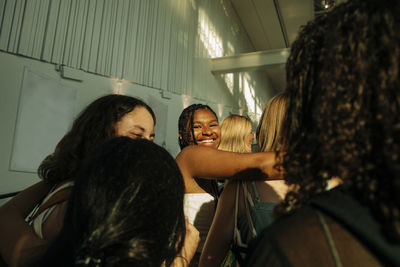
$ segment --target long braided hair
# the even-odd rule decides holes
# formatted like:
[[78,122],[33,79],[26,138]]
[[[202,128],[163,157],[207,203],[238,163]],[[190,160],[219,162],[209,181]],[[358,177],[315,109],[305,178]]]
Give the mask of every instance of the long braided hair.
[[362,202],[370,206],[375,218],[379,219],[389,236],[400,239],[400,74],[400,21],[398,17],[400,6],[398,1],[352,0],[335,8],[325,16],[319,17],[301,30],[299,37],[293,44],[286,68],[287,74],[287,91],[289,99],[283,133],[288,141],[288,148],[282,164],[285,169],[285,179],[293,188],[277,211],[284,212],[291,211],[307,202],[316,194],[325,190],[328,180],[333,177],[339,177],[347,188]]
[[212,112],[218,120],[218,118],[216,114],[208,105],[200,104],[192,104],[183,110],[179,118],[178,125],[179,137],[178,139],[179,145],[181,149],[185,148],[185,147],[193,144],[197,145],[197,142],[195,138],[194,139],[193,120],[195,111],[201,109],[206,109]]

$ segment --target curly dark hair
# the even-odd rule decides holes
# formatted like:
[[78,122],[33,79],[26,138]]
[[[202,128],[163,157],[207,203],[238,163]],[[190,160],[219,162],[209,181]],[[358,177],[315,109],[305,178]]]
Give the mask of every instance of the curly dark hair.
[[194,136],[193,123],[193,119],[195,111],[201,109],[206,109],[212,112],[218,120],[218,118],[216,114],[208,105],[200,104],[192,104],[184,109],[181,114],[178,121],[178,126],[179,136],[178,140],[180,148],[182,149],[192,144],[193,142],[196,146],[198,142],[194,139],[192,140],[191,136]]
[[54,152],[45,158],[38,169],[38,175],[44,180],[53,184],[56,184],[68,179],[74,179],[77,172],[83,160],[97,147],[106,141],[115,136],[115,124],[126,114],[130,112],[137,107],[143,107],[147,109],[153,118],[155,124],[156,120],[155,115],[151,108],[144,102],[136,98],[123,95],[113,95],[102,96],[87,106],[79,115],[75,120],[70,130],[60,141],[57,145]]
[[329,14],[317,18],[302,29],[297,40],[293,44],[286,68],[289,99],[283,133],[288,142],[289,146],[282,163],[286,171],[285,179],[293,188],[279,208],[280,212],[290,211],[309,201],[312,196],[325,190],[328,180],[333,177],[339,177],[343,183],[359,200],[368,205],[387,231],[396,236],[400,235],[400,79],[400,17],[399,1],[352,0],[333,9]]
[[62,231],[57,239],[35,266],[161,266],[164,261],[165,266],[169,266],[182,248],[186,232],[183,208],[184,185],[181,173],[173,157],[163,148],[147,140],[135,140],[125,137],[117,137],[110,140],[94,152],[92,156],[88,157],[78,174],[68,205]]

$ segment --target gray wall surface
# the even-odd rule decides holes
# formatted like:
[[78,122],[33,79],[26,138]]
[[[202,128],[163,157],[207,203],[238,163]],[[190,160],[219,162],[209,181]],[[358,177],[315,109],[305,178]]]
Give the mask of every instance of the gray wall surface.
[[[1,124],[0,139],[0,195],[21,190],[39,180],[35,172],[11,170],[12,156],[17,137],[18,112],[22,109],[20,102],[24,71],[27,70],[63,87],[77,90],[71,110],[73,118],[88,104],[96,98],[109,93],[125,94],[141,98],[155,109],[163,119],[157,126],[156,131],[163,134],[156,140],[174,156],[180,151],[177,142],[177,119],[183,108],[193,103],[207,103],[216,111],[220,119],[231,113],[248,114],[256,123],[264,105],[275,92],[266,78],[258,73],[237,73],[214,76],[210,71],[210,58],[226,56],[253,51],[252,47],[229,1],[200,0],[184,1],[172,0],[126,1],[79,1],[65,0],[54,1],[0,0],[0,120]],[[37,140],[50,140],[54,133],[45,130]],[[50,151],[54,150],[56,140],[42,143]]]

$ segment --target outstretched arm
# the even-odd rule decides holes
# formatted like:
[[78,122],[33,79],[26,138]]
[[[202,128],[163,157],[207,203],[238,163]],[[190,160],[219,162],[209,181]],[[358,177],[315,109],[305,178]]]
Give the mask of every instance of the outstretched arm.
[[30,213],[37,203],[48,193],[51,188],[51,186],[42,181],[26,189],[0,207],[0,237],[0,252],[5,262],[11,266],[17,266],[35,257],[35,255],[44,249],[47,243],[46,241],[39,238],[35,233],[32,228],[25,220],[26,216]]
[[[276,152],[245,153],[238,153],[222,151],[210,148],[198,146],[188,146],[179,153],[176,159],[183,176],[186,177],[199,177],[203,178],[212,177],[231,177],[235,175],[235,178],[242,179],[275,179],[283,177],[283,173],[274,168],[276,161]],[[243,172],[243,176],[239,174]]]

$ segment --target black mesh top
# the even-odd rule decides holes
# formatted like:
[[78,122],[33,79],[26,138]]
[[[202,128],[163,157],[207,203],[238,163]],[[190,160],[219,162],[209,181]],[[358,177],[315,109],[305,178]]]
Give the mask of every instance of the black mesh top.
[[279,218],[269,227],[262,232],[254,242],[250,244],[246,262],[248,266],[367,266],[400,266],[400,244],[391,244],[384,236],[380,225],[367,208],[360,203],[349,193],[340,187],[315,197],[309,205],[302,207],[292,214]]

